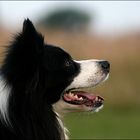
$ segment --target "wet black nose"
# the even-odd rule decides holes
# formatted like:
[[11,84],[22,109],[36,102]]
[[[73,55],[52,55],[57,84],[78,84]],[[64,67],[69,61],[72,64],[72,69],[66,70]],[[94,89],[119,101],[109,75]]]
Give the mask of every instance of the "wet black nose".
[[110,63],[107,61],[100,61],[99,63],[104,71],[109,72],[110,68]]

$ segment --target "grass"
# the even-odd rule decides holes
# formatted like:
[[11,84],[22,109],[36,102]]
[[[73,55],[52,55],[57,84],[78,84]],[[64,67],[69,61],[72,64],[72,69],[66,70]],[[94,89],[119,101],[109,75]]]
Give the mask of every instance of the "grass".
[[113,108],[105,107],[103,110],[98,113],[72,113],[65,116],[65,123],[68,128],[70,131],[70,139],[140,139],[140,132],[139,134],[140,126],[140,112],[138,109],[134,109],[130,107],[122,107]]

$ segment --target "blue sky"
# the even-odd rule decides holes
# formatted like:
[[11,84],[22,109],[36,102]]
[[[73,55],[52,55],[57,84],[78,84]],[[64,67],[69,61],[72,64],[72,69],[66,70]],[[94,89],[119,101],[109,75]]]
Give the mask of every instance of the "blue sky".
[[31,18],[34,22],[38,20],[44,13],[44,11],[49,14],[52,11],[56,9],[62,8],[73,7],[81,9],[84,11],[89,12],[90,16],[95,18],[91,24],[91,30],[96,30],[94,31],[105,33],[110,31],[111,32],[119,32],[127,30],[135,30],[140,29],[140,2],[138,1],[86,1],[60,1],[62,2],[56,1],[0,1],[0,17],[2,14],[2,24],[6,26],[11,28],[14,27],[20,27],[22,24],[23,20],[27,17]]

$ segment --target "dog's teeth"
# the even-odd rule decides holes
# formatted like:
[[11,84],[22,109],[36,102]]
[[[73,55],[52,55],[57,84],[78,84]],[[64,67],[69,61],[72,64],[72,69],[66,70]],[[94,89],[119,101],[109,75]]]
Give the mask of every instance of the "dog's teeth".
[[77,95],[74,96],[77,100],[78,96]]
[[74,95],[70,92],[69,91],[69,96],[73,96]]
[[82,96],[81,98],[80,96],[79,100],[83,100]]
[[98,101],[98,97],[97,98],[96,96],[95,101]]

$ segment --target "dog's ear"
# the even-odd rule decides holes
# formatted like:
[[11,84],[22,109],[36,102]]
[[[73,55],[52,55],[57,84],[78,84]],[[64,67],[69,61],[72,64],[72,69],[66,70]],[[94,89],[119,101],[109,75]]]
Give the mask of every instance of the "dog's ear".
[[36,30],[32,22],[31,22],[28,18],[24,20],[23,25],[23,31],[22,31],[24,35],[28,35],[26,36],[36,34]]
[[[36,30],[32,22],[31,22],[28,18],[24,20],[23,27],[21,35],[23,43],[25,44],[24,47],[26,47],[26,46],[33,49],[37,49],[35,50],[40,52],[42,49],[44,45],[44,39],[42,35],[36,31]],[[35,48],[32,48],[33,47]]]
[[[17,35],[9,47],[8,51],[7,49],[7,54],[4,61],[2,68],[2,70],[5,75],[11,83],[17,83],[17,85],[23,83],[22,81],[23,81],[29,86],[32,87],[36,85],[37,81],[38,80],[38,74],[36,74],[34,73],[38,72],[38,65],[40,65],[42,61],[42,58],[44,50],[44,40],[41,34],[38,33],[32,23],[29,19],[26,19],[23,24],[23,30],[18,34]],[[29,85],[28,84],[28,82],[35,81],[36,83],[34,83],[32,82],[31,85]],[[33,78],[36,80],[31,80]],[[37,75],[37,77],[35,77],[36,75]],[[25,80],[27,81],[25,82],[24,80]]]

